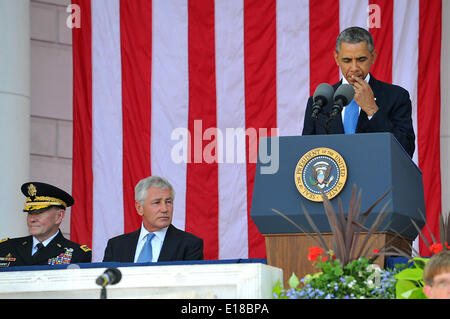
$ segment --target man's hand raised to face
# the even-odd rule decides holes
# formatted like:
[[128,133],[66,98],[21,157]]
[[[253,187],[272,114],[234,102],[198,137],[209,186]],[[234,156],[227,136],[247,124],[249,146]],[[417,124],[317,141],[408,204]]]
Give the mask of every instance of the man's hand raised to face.
[[375,101],[374,95],[372,90],[369,84],[362,79],[356,76],[352,76],[352,79],[355,80],[354,85],[355,93],[354,98],[357,103],[365,113],[369,116],[373,116],[378,109],[378,107]]

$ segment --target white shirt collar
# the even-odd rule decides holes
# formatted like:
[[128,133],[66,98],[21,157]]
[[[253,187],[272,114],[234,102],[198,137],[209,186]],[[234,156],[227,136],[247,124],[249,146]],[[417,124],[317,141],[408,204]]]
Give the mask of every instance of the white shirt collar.
[[[57,236],[60,231],[58,228],[58,231],[53,235],[49,238],[42,242],[42,243],[44,246],[45,247]],[[33,248],[36,248],[36,245],[41,242],[33,236]]]
[[[163,242],[168,228],[168,226],[153,232],[152,233],[156,235],[154,236],[161,240],[161,242]],[[138,242],[139,242],[149,233],[150,233],[144,226],[144,225],[142,222],[140,234]]]

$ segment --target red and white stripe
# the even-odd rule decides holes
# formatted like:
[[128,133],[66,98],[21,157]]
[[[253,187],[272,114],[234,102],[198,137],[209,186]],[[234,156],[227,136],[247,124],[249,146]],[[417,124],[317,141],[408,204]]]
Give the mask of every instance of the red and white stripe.
[[[265,258],[264,240],[249,217],[256,164],[254,160],[256,136],[275,135],[301,135],[306,100],[320,82],[336,83],[341,76],[332,56],[337,35],[346,27],[356,25],[371,29],[379,55],[372,72],[376,78],[400,85],[410,91],[417,147],[414,158],[423,172],[428,221],[434,231],[440,207],[439,152],[440,70],[441,1],[408,0],[339,0],[172,0],[158,1],[136,0],[72,0],[81,7],[81,28],[73,29],[74,79],[74,132],[73,195],[76,201],[71,214],[71,240],[92,246],[94,262],[102,260],[106,239],[139,228],[140,220],[134,209],[134,185],[142,178],[153,174],[166,177],[176,189],[174,224],[205,239],[205,259]],[[367,22],[374,4],[380,8],[381,28],[369,28]],[[246,131],[256,133],[244,143],[238,132]]]

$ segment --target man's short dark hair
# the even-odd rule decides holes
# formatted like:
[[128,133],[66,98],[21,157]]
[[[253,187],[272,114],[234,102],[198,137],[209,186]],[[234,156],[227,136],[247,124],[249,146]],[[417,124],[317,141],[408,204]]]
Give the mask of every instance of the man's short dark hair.
[[341,32],[338,37],[336,41],[336,52],[339,52],[340,46],[342,42],[355,44],[354,43],[366,42],[368,50],[372,53],[374,48],[374,44],[372,35],[366,30],[362,28],[358,27],[349,27]]

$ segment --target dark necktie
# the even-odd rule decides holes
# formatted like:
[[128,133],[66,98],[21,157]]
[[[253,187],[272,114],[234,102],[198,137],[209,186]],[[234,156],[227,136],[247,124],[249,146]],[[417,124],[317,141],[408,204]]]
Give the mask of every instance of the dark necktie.
[[45,246],[41,243],[39,243],[36,245],[37,249],[37,250],[33,256],[35,256],[39,254],[44,247]]

